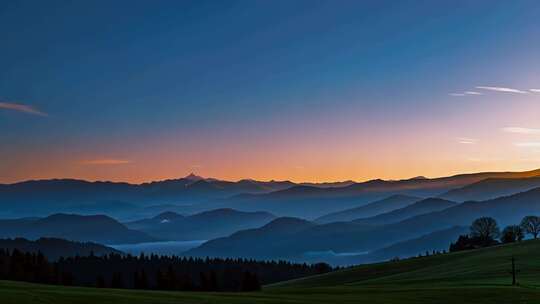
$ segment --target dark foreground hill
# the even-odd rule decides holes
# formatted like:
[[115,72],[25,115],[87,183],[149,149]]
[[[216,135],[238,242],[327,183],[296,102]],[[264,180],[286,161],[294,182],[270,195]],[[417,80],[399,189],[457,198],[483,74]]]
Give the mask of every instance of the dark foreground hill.
[[[521,243],[469,251],[375,264],[365,265],[335,272],[267,286],[260,292],[238,294],[135,291],[61,287],[10,282],[6,281],[0,282],[0,296],[3,304],[19,304],[34,303],[37,298],[42,302],[62,304],[105,303],[126,304],[205,303],[209,304],[306,303],[326,304],[335,303],[354,304],[358,303],[395,304],[439,304],[462,303],[484,304],[493,303],[540,303],[540,271],[537,266],[540,262],[540,258],[537,253],[540,249],[540,241],[526,241]],[[513,255],[519,271],[517,278],[519,286],[512,287],[509,271],[511,268],[510,259]]]
[[121,244],[147,242],[157,241],[157,239],[142,232],[129,229],[125,226],[113,219],[103,215],[85,216],[70,214],[57,214],[42,218],[32,218],[8,220],[0,220],[0,238],[10,238],[21,237],[34,240],[43,237],[51,237],[84,242],[95,242],[105,244]]
[[114,249],[100,244],[88,242],[76,242],[55,238],[43,238],[33,241],[21,238],[17,238],[13,239],[0,239],[0,249],[12,250],[17,249],[23,252],[36,253],[40,252],[49,260],[54,261],[61,257],[87,256],[92,253],[97,256],[107,255],[111,253],[120,253],[120,251]]

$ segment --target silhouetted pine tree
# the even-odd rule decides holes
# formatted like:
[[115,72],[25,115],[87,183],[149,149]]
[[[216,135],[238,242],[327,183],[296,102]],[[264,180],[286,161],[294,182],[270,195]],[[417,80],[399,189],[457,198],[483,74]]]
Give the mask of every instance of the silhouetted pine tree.
[[208,280],[206,276],[203,272],[200,272],[200,290],[203,291],[209,291],[209,285]]
[[62,272],[61,275],[61,284],[65,286],[72,286],[74,283],[74,278],[72,274],[73,273],[67,272]]
[[167,288],[166,279],[162,271],[158,269],[156,272],[156,289],[161,290],[166,290]]
[[261,290],[261,288],[259,280],[257,275],[256,274],[252,274],[248,272],[244,272],[244,275],[242,283],[242,291],[248,292]]
[[218,291],[219,289],[217,278],[215,271],[211,270],[210,273],[208,283],[208,291]]
[[111,288],[124,288],[124,283],[122,273],[118,272],[114,272],[116,273],[113,273],[111,283]]
[[140,282],[139,280],[140,288],[138,289],[148,289],[149,287],[148,278],[146,273],[144,269],[142,269],[140,275]]
[[169,290],[175,290],[177,286],[177,281],[175,272],[172,266],[173,265],[169,265],[165,276],[166,284],[166,289]]
[[98,275],[96,279],[96,287],[99,288],[105,288],[106,286],[105,280],[103,276],[104,275]]

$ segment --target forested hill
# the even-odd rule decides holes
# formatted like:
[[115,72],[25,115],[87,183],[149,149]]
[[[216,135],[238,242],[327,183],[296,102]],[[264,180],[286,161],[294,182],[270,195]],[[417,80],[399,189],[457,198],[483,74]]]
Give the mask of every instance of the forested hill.
[[77,242],[54,238],[42,238],[33,241],[22,238],[16,238],[14,239],[0,239],[0,249],[12,250],[17,249],[24,252],[35,253],[41,252],[47,259],[52,261],[56,260],[60,257],[82,256],[86,256],[92,253],[97,256],[107,255],[111,253],[120,253],[120,251],[100,244],[89,242]]
[[16,249],[12,251],[0,249],[0,280],[4,279],[57,285],[141,289],[199,291],[248,291],[259,290],[261,284],[268,284],[328,272],[333,269],[326,264],[293,264],[285,261],[267,262],[242,259],[204,259],[184,258],[173,256],[141,255],[137,257],[129,255],[111,254],[104,256],[93,255],[82,257],[78,256],[67,258],[61,258],[55,262],[48,262],[42,253],[25,253]]

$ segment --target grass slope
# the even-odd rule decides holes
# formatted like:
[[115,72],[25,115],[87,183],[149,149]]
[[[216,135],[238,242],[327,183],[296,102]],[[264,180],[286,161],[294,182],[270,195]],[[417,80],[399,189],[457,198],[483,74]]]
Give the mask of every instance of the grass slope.
[[[113,303],[117,304],[128,303],[259,303],[540,303],[540,241],[529,241],[518,244],[501,246],[471,251],[361,266],[328,274],[266,286],[263,292],[242,294],[222,293],[196,293],[135,291],[104,289],[59,287],[10,282],[0,282],[0,302],[8,304],[17,303]],[[511,256],[515,256],[519,272],[518,277],[519,287],[510,286],[511,278],[509,274]]]

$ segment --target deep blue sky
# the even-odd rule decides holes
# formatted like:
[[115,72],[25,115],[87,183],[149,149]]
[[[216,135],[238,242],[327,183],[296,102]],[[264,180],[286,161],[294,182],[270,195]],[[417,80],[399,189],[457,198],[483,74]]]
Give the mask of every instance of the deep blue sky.
[[[143,180],[178,176],[193,170],[223,178],[289,178],[300,180],[395,178],[419,174],[442,175],[460,170],[529,168],[539,159],[535,151],[515,149],[518,139],[505,137],[499,130],[506,127],[539,128],[534,115],[540,101],[530,89],[540,89],[540,1],[521,1],[3,1],[0,5],[0,102],[31,106],[48,116],[0,108],[0,170],[6,172],[0,182],[39,177],[76,177],[94,179]],[[475,88],[479,86],[513,87],[530,93],[515,94]],[[477,149],[462,148],[463,138],[472,140]],[[449,96],[472,90],[484,94],[476,96]],[[499,155],[492,152],[494,146],[509,144]],[[538,138],[524,138],[534,148]]]

